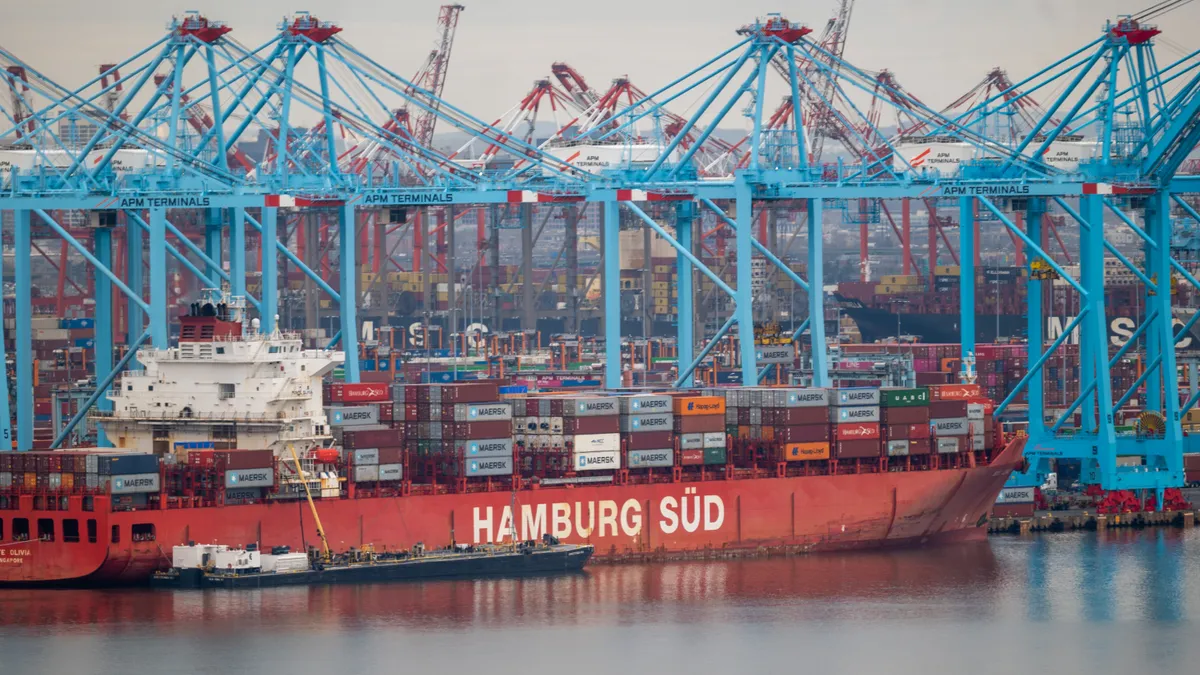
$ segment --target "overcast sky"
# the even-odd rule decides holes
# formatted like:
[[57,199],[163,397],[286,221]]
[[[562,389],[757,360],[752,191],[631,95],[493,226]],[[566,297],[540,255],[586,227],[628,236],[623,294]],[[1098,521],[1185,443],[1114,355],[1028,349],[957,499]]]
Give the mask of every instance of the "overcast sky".
[[[651,91],[733,44],[737,27],[774,10],[820,30],[834,11],[836,0],[592,0],[465,0],[444,96],[481,118],[493,118],[516,103],[536,78],[547,77],[551,62],[562,60],[574,65],[594,87],[603,90],[613,76],[628,74],[643,90]],[[32,2],[9,0],[0,17],[0,44],[66,86],[74,86],[95,76],[98,63],[118,62],[161,37],[171,14],[194,8],[230,24],[241,43],[254,46],[270,39],[281,16],[299,8],[344,26],[343,38],[403,76],[411,76],[434,44],[438,3],[418,0],[200,0],[182,6],[160,0],[39,0]],[[857,0],[845,53],[848,61],[867,70],[892,69],[907,88],[931,106],[940,108],[974,85],[992,66],[1004,66],[1016,80],[1097,37],[1107,18],[1140,11],[1155,0]],[[1200,2],[1170,13],[1160,23],[1167,41],[1193,49],[1200,47]]]

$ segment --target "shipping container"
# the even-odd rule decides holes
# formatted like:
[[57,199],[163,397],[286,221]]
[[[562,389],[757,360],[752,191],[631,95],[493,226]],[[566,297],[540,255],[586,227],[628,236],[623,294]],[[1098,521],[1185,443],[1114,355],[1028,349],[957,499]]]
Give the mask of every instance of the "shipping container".
[[330,425],[336,427],[350,428],[357,427],[377,426],[379,422],[379,406],[336,407],[328,408],[326,412]]
[[335,383],[331,385],[329,398],[330,402],[345,403],[376,402],[388,401],[390,392],[388,385],[376,383]]
[[674,419],[674,430],[676,434],[693,433],[703,433],[723,431],[725,426],[724,415],[710,414],[708,415],[695,415],[679,416]]
[[274,471],[270,468],[254,468],[225,471],[225,487],[229,488],[252,487],[266,487],[274,485]]
[[776,407],[799,408],[809,407],[822,408],[828,407],[830,403],[829,391],[825,389],[790,389],[781,391],[786,392],[786,398]]
[[879,423],[847,423],[835,425],[835,429],[834,436],[837,441],[858,440],[878,440],[881,436],[881,429]]
[[970,421],[965,417],[957,417],[959,418],[941,419],[935,419],[931,420],[934,435],[939,437],[948,436],[964,436],[968,434],[970,429]]
[[358,465],[353,468],[353,478],[355,483],[368,482],[378,482],[380,465],[374,464],[368,465]]
[[619,413],[617,397],[572,397],[561,400],[562,415],[568,417],[600,416],[615,415]]
[[699,416],[724,415],[726,410],[726,402],[724,398],[713,396],[683,396],[674,399],[674,414],[678,416]]
[[581,452],[577,450],[572,453],[572,465],[576,471],[614,470],[620,468],[620,454],[617,450],[607,451],[597,451]]
[[829,409],[831,421],[835,423],[858,422],[880,422],[880,408],[876,406],[868,407],[834,407]]
[[[114,474],[110,484],[110,493],[116,495],[147,493],[157,493],[160,489],[160,480],[159,473],[121,474]],[[29,477],[27,473],[27,485]]]
[[399,481],[403,479],[403,465],[399,463],[389,463],[378,465],[378,480],[382,482]]
[[830,444],[826,442],[806,442],[802,443],[789,443],[784,446],[784,457],[785,461],[795,461],[826,460],[830,458]]
[[909,456],[909,447],[910,441],[906,440],[892,440],[886,442],[886,448],[888,456]]
[[670,449],[661,449],[657,450],[639,450],[627,452],[627,468],[633,469],[646,468],[668,468],[674,466],[674,451]]
[[351,455],[354,465],[358,466],[375,465],[379,464],[379,448],[357,448],[352,451]]
[[680,453],[680,463],[685,466],[702,465],[704,462],[704,449],[696,449],[694,450],[682,450]]
[[605,452],[614,453],[620,450],[620,434],[597,434],[595,435],[577,435],[571,438],[568,444],[573,452],[580,453]]
[[828,423],[819,425],[803,425],[778,427],[774,428],[774,440],[784,444],[793,443],[828,443],[831,439],[831,427]]
[[847,440],[836,442],[837,459],[850,459],[880,457],[882,453],[882,445],[880,440]]
[[622,414],[669,413],[673,410],[672,397],[667,395],[636,395],[619,397],[619,409]]
[[454,413],[454,420],[459,422],[474,421],[484,421],[507,420],[512,418],[512,406],[506,402],[484,404],[457,404],[453,405]]
[[494,456],[465,460],[465,476],[474,477],[509,475],[513,474],[513,456]]
[[513,450],[513,440],[509,438],[500,438],[496,439],[490,439],[463,441],[455,441],[454,446],[454,452],[458,455],[468,457],[512,456]]
[[674,417],[671,413],[657,413],[655,414],[625,415],[619,416],[619,425],[620,431],[629,433],[634,432],[662,431],[672,429]]
[[725,464],[727,461],[727,454],[726,449],[723,445],[722,447],[707,447],[703,449],[704,457],[704,464],[711,465]]
[[622,442],[627,450],[653,450],[663,448],[674,448],[675,436],[673,431],[665,431],[643,432],[627,434],[622,437]]
[[703,449],[705,433],[690,433],[679,435],[679,445],[680,449],[684,450]]
[[961,450],[960,437],[941,437],[936,439],[936,449],[939,454],[950,454],[957,453]]
[[860,407],[869,406],[876,406],[880,405],[880,390],[876,388],[843,388],[835,390],[835,405],[840,406],[856,406]]
[[922,387],[915,388],[885,388],[880,391],[880,402],[882,406],[892,408],[912,406],[926,406],[930,401],[930,393],[928,388]]

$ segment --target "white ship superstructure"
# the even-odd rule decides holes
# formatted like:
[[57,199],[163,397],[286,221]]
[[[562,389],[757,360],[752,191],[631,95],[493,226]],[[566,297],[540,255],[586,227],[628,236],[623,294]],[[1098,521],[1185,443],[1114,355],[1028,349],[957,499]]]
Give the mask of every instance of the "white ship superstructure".
[[211,442],[216,449],[271,449],[278,455],[287,456],[289,443],[298,451],[329,444],[331,436],[322,401],[322,378],[345,360],[342,351],[304,349],[299,336],[258,333],[256,325],[243,334],[237,306],[211,302],[194,304],[191,315],[184,317],[179,345],[165,349],[141,348],[135,358],[145,369],[124,372],[110,395],[113,411],[96,416],[114,446],[159,454],[172,453],[180,443]]

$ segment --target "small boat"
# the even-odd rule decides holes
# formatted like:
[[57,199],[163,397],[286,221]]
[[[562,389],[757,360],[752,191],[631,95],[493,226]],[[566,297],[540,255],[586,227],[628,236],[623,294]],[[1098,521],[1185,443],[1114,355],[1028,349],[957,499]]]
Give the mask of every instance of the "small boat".
[[241,549],[218,545],[191,544],[173,548],[173,565],[169,570],[155,573],[151,580],[152,587],[175,589],[235,589],[301,585],[363,583],[408,580],[493,577],[513,577],[580,572],[593,553],[592,545],[566,545],[547,534],[542,541],[528,541],[509,546],[480,546],[462,545],[431,551],[419,544],[410,551],[376,552],[369,546],[342,554],[324,555],[314,549],[306,553],[294,553],[285,547],[278,547],[265,554],[252,545]]

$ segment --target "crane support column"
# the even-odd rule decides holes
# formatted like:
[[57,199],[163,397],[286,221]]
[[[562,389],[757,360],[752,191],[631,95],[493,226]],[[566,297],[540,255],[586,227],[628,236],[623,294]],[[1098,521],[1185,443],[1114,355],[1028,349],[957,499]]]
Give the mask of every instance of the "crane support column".
[[[97,269],[93,269],[95,309],[94,367],[97,384],[106,381],[113,368],[112,300],[113,296],[112,284],[108,276]],[[112,268],[112,229],[107,227],[98,227],[93,232],[93,250],[97,261],[106,268]],[[112,401],[102,394],[97,400],[97,410],[102,411],[112,411]],[[97,425],[97,447],[111,447],[103,428]]]
[[621,333],[619,221],[620,215],[618,201],[606,201],[601,204],[603,219],[602,239],[603,255],[602,294],[604,305],[605,361],[605,387],[611,389],[621,388]]
[[[685,365],[694,362],[694,338],[693,333],[694,323],[693,300],[694,302],[693,267],[689,258],[681,252],[677,252],[677,289],[678,293],[677,308],[677,366],[682,374]],[[675,236],[682,249],[693,251],[694,207],[693,202],[679,202],[676,207],[676,221]],[[694,383],[693,373],[688,373],[678,385],[682,387],[691,387]]]
[[[1158,245],[1146,253],[1151,278],[1158,278],[1158,291],[1147,308],[1147,315],[1156,314],[1155,325],[1150,327],[1151,333],[1161,348],[1157,355],[1148,357],[1148,365],[1158,361],[1157,373],[1147,380],[1147,410],[1158,409],[1166,420],[1165,434],[1161,442],[1152,444],[1156,448],[1161,448],[1165,455],[1164,460],[1168,473],[1182,475],[1182,436],[1173,319],[1170,287],[1173,272],[1170,251],[1172,228],[1170,213],[1171,199],[1167,192],[1157,192],[1147,198],[1145,221],[1149,234]],[[1148,394],[1152,392],[1159,394],[1156,407]],[[1148,458],[1147,465],[1156,464]],[[1160,494],[1158,504],[1162,503]]]
[[[1045,349],[1044,338],[1043,281],[1035,277],[1031,266],[1027,271],[1028,284],[1027,293],[1027,309],[1028,363],[1033,364],[1039,361]],[[1036,443],[1045,436],[1044,409],[1044,373],[1038,373],[1028,382],[1027,395],[1029,413],[1028,433],[1032,442]],[[1035,198],[1028,201],[1026,220],[1026,233],[1031,242],[1041,242],[1043,238],[1043,215],[1047,206],[1044,200]],[[1026,257],[1030,262],[1039,259],[1033,247],[1026,246]]]
[[[448,282],[447,287],[448,336],[458,333],[459,327],[457,314],[458,310],[456,260],[455,252],[456,242],[455,232],[456,210],[452,204],[443,210],[442,215],[445,225],[445,233],[446,249],[444,257]],[[383,246],[385,242],[381,241],[376,245]],[[458,344],[451,339],[451,346]]]
[[[1112,410],[1113,402],[1109,364],[1107,323],[1105,318],[1104,265],[1103,197],[1098,195],[1083,195],[1080,199],[1080,215],[1087,226],[1081,230],[1080,270],[1081,284],[1086,294],[1081,303],[1081,311],[1087,313],[1081,325],[1081,381],[1083,430],[1095,435],[1094,447],[1101,479],[1098,483],[1107,489],[1112,489],[1116,471],[1116,440]],[[1170,326],[1169,304],[1165,322]],[[1092,394],[1086,394],[1089,388],[1094,389]]]
[[565,284],[567,303],[566,333],[578,335],[579,330],[579,308],[580,302],[578,284],[579,269],[578,264],[578,225],[580,217],[580,208],[576,205],[568,205],[566,209],[565,230],[565,262],[566,274]]
[[738,341],[741,360],[742,382],[747,384],[758,382],[754,336],[752,280],[753,197],[749,183],[743,178],[736,181],[735,187],[737,228],[735,233],[737,250],[736,273],[736,297],[735,314],[739,332]]
[[[134,223],[132,211],[125,219],[126,241],[126,285],[139,297],[144,297],[144,235],[142,229]],[[145,331],[145,314],[142,305],[131,298],[127,298],[126,344],[132,345]],[[131,362],[133,368],[140,369],[141,365],[135,360]]]
[[150,329],[152,346],[157,349],[166,349],[169,345],[169,334],[167,266],[166,241],[166,210],[161,208],[150,209],[149,267],[150,273]]
[[521,260],[522,300],[521,328],[525,331],[532,331],[536,329],[537,308],[534,294],[533,271],[533,260],[534,238],[532,205],[523,203],[520,207],[520,219],[522,256]]
[[15,286],[15,357],[17,413],[16,417],[17,435],[17,451],[32,450],[34,421],[34,392],[32,342],[32,315],[31,242],[31,211],[18,209],[15,213],[14,260]]
[[960,355],[965,361],[969,356],[973,357],[976,350],[975,342],[976,338],[975,323],[976,302],[975,297],[976,286],[975,279],[976,274],[974,258],[971,254],[975,247],[975,215],[973,198],[965,197],[959,199],[960,271],[960,338],[961,344]]
[[822,388],[831,386],[826,344],[824,295],[823,288],[823,203],[821,199],[811,199],[807,201],[808,221],[808,261],[807,280],[809,285],[808,302],[808,320],[812,350],[813,386]]
[[652,254],[654,234],[650,228],[643,227],[642,231],[643,235],[642,245],[643,249],[642,290],[642,337],[648,339],[652,336],[653,306],[654,301],[653,286],[653,263]]
[[210,208],[205,213],[205,253],[212,262],[206,270],[207,277],[219,283],[220,276],[218,272],[222,264],[223,255],[222,246],[223,226],[221,209]]
[[246,220],[245,209],[241,207],[231,208],[230,255],[231,295],[242,297],[246,297],[246,241],[245,232]]
[[278,209],[274,207],[263,207],[261,214],[260,253],[261,257],[260,322],[260,330],[265,334],[272,334],[276,327],[276,317],[278,313],[278,269],[277,265],[278,253],[276,249],[278,216]]
[[[356,315],[358,293],[355,256],[357,243],[355,210],[353,204],[344,204],[338,207],[340,220],[338,234],[339,232],[340,263],[339,267],[340,283],[338,291],[341,299],[340,306],[340,337],[342,348],[345,354],[344,371],[344,381],[348,383],[356,383],[360,381],[358,341],[358,326]],[[428,331],[424,336],[428,341]]]

